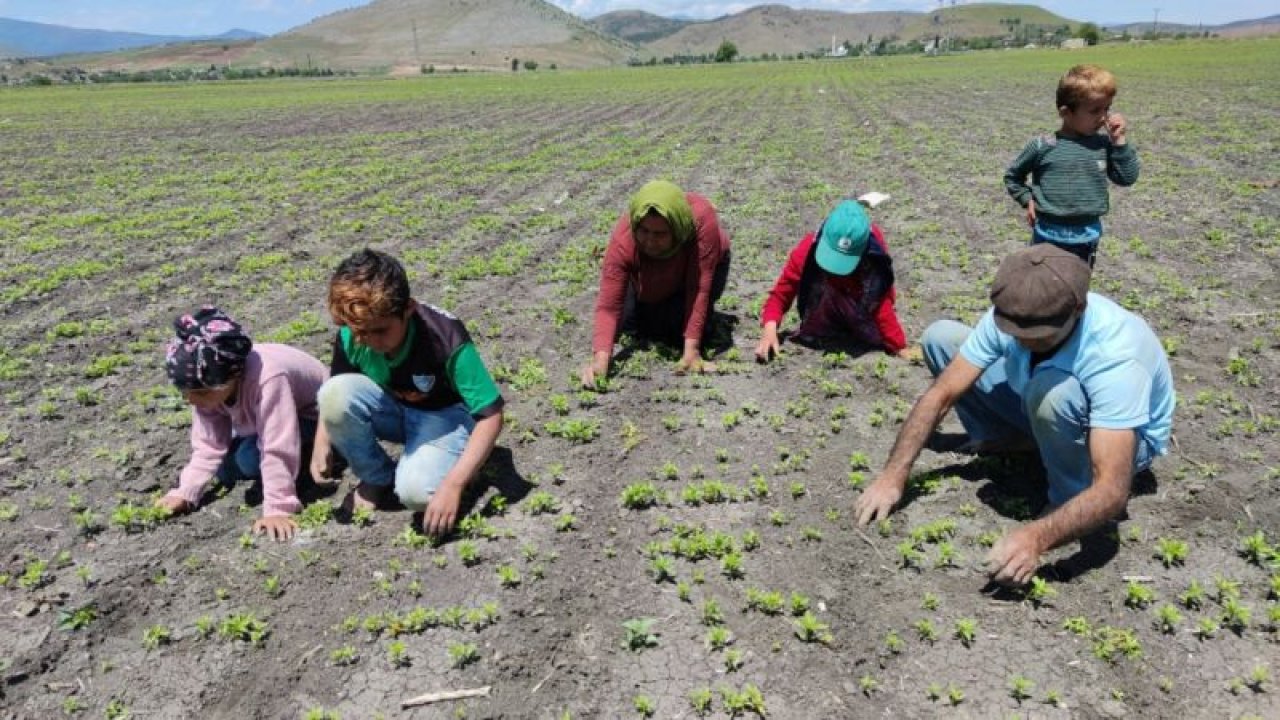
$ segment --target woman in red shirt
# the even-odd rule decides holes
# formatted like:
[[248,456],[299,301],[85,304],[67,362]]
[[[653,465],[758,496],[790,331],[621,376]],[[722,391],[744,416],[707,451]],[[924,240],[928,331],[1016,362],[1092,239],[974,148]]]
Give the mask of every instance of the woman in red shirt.
[[703,195],[685,192],[668,181],[652,181],[641,188],[631,199],[628,209],[621,214],[606,248],[594,321],[591,362],[582,370],[581,382],[590,388],[607,375],[614,343],[620,331],[682,347],[678,371],[699,371],[712,369],[701,360],[701,346],[715,302],[725,289],[730,259],[730,238],[719,226],[715,208]]
[[780,350],[778,326],[793,302],[797,299],[801,323],[791,337],[804,345],[842,336],[862,345],[883,348],[886,353],[906,358],[914,356],[907,346],[904,332],[894,310],[895,294],[892,262],[880,228],[871,223],[861,203],[846,199],[836,207],[816,232],[806,235],[792,250],[785,266],[765,302],[761,319],[764,333],[755,350],[758,361],[766,362]]

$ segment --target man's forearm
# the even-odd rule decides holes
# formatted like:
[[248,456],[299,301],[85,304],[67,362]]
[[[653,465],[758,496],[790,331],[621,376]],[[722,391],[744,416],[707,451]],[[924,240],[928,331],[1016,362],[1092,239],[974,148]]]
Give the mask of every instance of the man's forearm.
[[1132,482],[1133,462],[1137,439],[1135,431],[1091,430],[1088,443],[1091,457],[1092,480],[1090,486],[1057,509],[1029,526],[1036,532],[1042,552],[1084,536],[1120,515],[1126,506]]
[[928,439],[943,417],[950,408],[951,404],[934,384],[923,394],[911,410],[898,434],[882,474],[898,477],[904,485],[911,468]]

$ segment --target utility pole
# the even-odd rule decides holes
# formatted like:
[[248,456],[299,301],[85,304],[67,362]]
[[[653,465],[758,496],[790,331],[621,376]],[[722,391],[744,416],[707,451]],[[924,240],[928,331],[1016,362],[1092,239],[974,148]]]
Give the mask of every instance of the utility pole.
[[420,66],[422,62],[420,52],[418,35],[416,27],[416,20],[411,20],[411,25],[413,34],[415,53],[415,59]]
[[1158,30],[1159,16],[1160,8],[1156,7],[1154,11],[1153,34],[1158,34]]

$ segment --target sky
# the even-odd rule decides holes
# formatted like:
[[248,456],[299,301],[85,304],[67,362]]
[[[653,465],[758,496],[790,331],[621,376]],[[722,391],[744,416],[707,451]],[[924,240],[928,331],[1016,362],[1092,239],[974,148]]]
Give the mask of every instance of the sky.
[[[320,15],[363,4],[362,0],[0,0],[0,17],[76,27],[173,35],[214,35],[236,27],[272,35],[302,24]],[[1145,2],[1106,0],[1042,0],[1037,4],[1066,18],[1103,24],[1153,21],[1166,22],[1213,25],[1268,16],[1277,12],[1276,0],[1152,0]],[[781,2],[777,0],[742,2],[659,0],[549,0],[555,5],[586,18],[614,10],[639,9],[662,15],[698,18],[711,18],[738,12],[754,5]],[[780,3],[794,7],[857,12],[880,10],[926,11],[938,7],[938,0],[800,0]]]

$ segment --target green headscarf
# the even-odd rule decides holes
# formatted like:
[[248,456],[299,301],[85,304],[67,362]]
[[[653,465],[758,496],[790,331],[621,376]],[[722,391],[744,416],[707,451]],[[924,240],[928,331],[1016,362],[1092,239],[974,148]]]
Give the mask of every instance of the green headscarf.
[[683,192],[676,184],[663,180],[655,180],[646,184],[631,198],[629,211],[633,233],[641,220],[653,210],[666,220],[671,227],[674,243],[671,251],[663,257],[671,257],[687,242],[692,241],[696,233],[692,209]]

